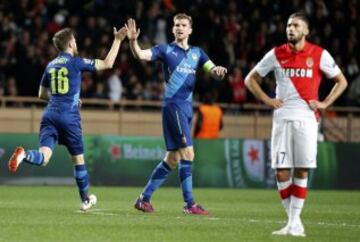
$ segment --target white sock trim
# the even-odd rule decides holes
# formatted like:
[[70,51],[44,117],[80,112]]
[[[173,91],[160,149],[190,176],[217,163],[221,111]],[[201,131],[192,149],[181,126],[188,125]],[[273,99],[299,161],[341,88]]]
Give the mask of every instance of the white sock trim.
[[300,187],[307,188],[308,178],[303,178],[305,179],[299,178],[294,177],[294,184]]
[[281,182],[277,181],[277,184],[278,190],[283,190],[287,188],[292,184],[291,180],[287,180],[289,181]]

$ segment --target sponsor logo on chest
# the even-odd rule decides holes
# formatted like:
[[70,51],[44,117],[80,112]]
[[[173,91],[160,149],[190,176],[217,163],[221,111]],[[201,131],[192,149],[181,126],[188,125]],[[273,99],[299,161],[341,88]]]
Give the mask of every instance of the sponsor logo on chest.
[[306,78],[312,78],[313,76],[313,70],[310,68],[282,68],[282,71],[283,75],[289,78],[297,77]]
[[[300,67],[296,68],[292,67],[283,67],[282,69],[283,75],[289,78],[297,77],[302,78],[312,78],[313,76],[313,71],[314,61],[312,57],[309,56],[304,59],[305,64],[304,67]],[[284,64],[284,61],[280,61],[281,64]],[[290,61],[287,58],[286,62]]]
[[176,67],[176,71],[179,72],[189,74],[195,74],[196,72],[196,70],[191,67],[192,66],[186,63],[185,62],[182,66],[178,66]]
[[177,66],[176,69],[177,72],[189,74],[195,74],[196,72],[194,69],[190,68]]

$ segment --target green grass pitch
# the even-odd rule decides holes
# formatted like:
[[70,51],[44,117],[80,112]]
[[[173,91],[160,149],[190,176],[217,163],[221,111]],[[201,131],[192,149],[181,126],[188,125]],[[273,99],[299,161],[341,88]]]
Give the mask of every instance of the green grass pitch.
[[196,199],[211,212],[211,216],[194,216],[182,214],[182,200],[180,188],[162,188],[154,194],[152,202],[156,210],[154,214],[145,214],[134,209],[133,202],[143,188],[103,187],[92,187],[92,192],[98,196],[98,203],[92,211],[84,214],[78,211],[79,204],[77,191],[75,187],[20,186],[0,186],[0,241],[24,241],[28,242],[55,241],[63,242],[70,241],[78,242],[83,241],[119,241],[180,242],[257,241],[332,241],[360,241],[360,191],[320,191],[310,190],[302,216],[306,231],[307,238],[296,238],[285,236],[272,236],[271,232],[284,226],[286,222],[285,213],[281,206],[279,197],[276,190],[221,189],[202,189],[196,188],[194,192]]

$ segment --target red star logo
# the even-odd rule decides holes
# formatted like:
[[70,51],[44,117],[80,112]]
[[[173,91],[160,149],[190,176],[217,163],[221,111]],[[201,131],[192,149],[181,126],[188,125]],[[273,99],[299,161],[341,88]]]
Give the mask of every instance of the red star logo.
[[257,149],[252,146],[250,147],[250,151],[247,153],[250,158],[252,163],[256,163],[254,162],[259,161],[259,150]]
[[112,148],[111,146],[109,151],[113,159],[118,159],[121,155],[121,149],[119,145],[113,145]]

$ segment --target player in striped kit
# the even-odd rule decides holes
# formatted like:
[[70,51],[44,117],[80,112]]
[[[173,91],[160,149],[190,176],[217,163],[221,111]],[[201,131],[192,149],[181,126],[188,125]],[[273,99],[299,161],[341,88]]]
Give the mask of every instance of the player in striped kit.
[[[277,186],[282,199],[282,203],[288,215],[288,222],[285,227],[272,233],[276,235],[306,236],[300,217],[307,192],[308,173],[310,168],[316,168],[317,140],[319,111],[327,108],[340,96],[347,86],[347,81],[328,51],[306,41],[306,37],[309,33],[309,24],[305,14],[298,12],[290,15],[287,23],[286,32],[288,42],[269,51],[247,76],[245,81],[248,88],[256,97],[274,109],[271,143],[272,168],[276,169]],[[258,83],[261,78],[267,75],[270,71],[274,71],[276,82],[276,98],[271,98],[263,91]],[[321,79],[323,75],[335,81],[333,89],[323,101],[318,101],[318,91]]]
[[195,83],[196,71],[201,67],[211,75],[214,79],[223,79],[228,69],[221,66],[216,66],[209,58],[201,48],[194,46],[189,46],[188,41],[189,37],[192,32],[192,18],[185,14],[177,14],[174,19],[173,33],[175,37],[175,41],[169,44],[161,44],[148,49],[142,50],[136,42],[140,32],[133,19],[129,19],[126,26],[131,49],[135,57],[141,60],[150,61],[154,61],[158,60],[162,62],[164,75],[166,80],[165,95],[162,111],[163,133],[165,140],[167,152],[164,159],[154,170],[148,182],[140,196],[135,203],[135,208],[144,212],[153,212],[154,210],[150,202],[151,197],[153,193],[166,179],[169,173],[179,165],[179,177],[185,204],[183,212],[189,214],[205,215],[209,213],[194,200],[192,193],[192,165],[194,157],[191,135],[191,125],[193,113],[192,104],[192,94]]

